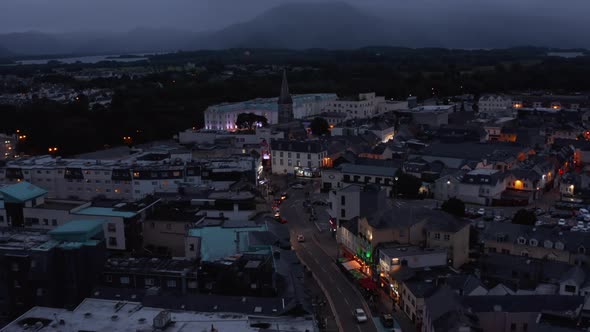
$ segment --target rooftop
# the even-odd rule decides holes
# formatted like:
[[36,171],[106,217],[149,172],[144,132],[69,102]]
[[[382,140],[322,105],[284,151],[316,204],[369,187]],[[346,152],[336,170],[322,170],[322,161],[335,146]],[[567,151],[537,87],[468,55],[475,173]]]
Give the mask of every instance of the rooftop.
[[53,200],[44,200],[44,203],[35,206],[36,209],[40,209],[57,210],[69,211],[80,206],[85,204],[87,202],[79,201],[73,201]]
[[93,206],[81,209],[74,213],[78,215],[101,216],[108,217],[113,217],[130,218],[136,215],[138,213],[127,211],[118,211],[113,208],[97,207]]
[[388,177],[392,177],[396,174],[397,168],[390,166],[377,166],[371,165],[349,164],[342,164],[341,167],[342,173],[358,174],[367,175]]
[[141,258],[120,258],[112,257],[114,258],[109,258],[105,264],[105,268],[108,270],[122,270],[127,271],[131,270],[135,271],[156,272],[182,272],[186,270],[194,270],[197,266],[195,262],[188,259],[180,258],[149,258],[145,257]]
[[105,221],[103,220],[74,220],[57,227],[49,231],[48,234],[52,236],[53,239],[71,242],[86,242],[99,233],[103,231],[102,226]]
[[386,248],[380,249],[380,253],[381,252],[388,256],[392,258],[399,258],[411,256],[423,255],[427,255],[437,253],[446,253],[446,249],[423,248],[416,246],[398,246],[400,247]]
[[249,247],[248,234],[253,231],[267,231],[266,224],[254,225],[250,224],[248,225],[240,225],[236,227],[213,226],[196,228],[190,229],[188,232],[189,236],[200,238],[200,257],[202,261],[214,261],[221,260],[225,258],[239,253],[248,251]]
[[[41,332],[58,331],[87,331],[90,326],[92,331],[103,332],[153,331],[158,318],[165,318],[169,316],[169,322],[166,326],[165,332],[196,331],[211,331],[212,326],[219,331],[228,331],[259,332],[261,328],[256,325],[257,323],[279,329],[284,331],[301,332],[314,329],[313,320],[308,320],[304,317],[298,318],[287,317],[265,318],[246,315],[227,311],[217,312],[168,311],[160,308],[146,306],[138,302],[125,302],[96,299],[85,299],[79,306],[72,311],[62,309],[43,307],[34,307],[4,328],[4,332],[16,332],[27,331],[32,326],[39,325],[37,331]],[[239,303],[243,306],[247,306],[249,302]],[[256,315],[257,310],[253,310],[252,315]]]
[[574,311],[581,310],[585,301],[583,296],[557,295],[519,295],[517,296],[505,295],[493,296],[467,296],[462,299],[462,303],[464,307],[469,308],[474,312],[492,312],[496,311],[509,312],[540,312],[544,311],[561,312]]
[[22,203],[36,198],[47,194],[47,191],[43,189],[24,181],[17,183],[12,185],[8,185],[0,188],[0,193],[3,197],[5,202],[12,203]]

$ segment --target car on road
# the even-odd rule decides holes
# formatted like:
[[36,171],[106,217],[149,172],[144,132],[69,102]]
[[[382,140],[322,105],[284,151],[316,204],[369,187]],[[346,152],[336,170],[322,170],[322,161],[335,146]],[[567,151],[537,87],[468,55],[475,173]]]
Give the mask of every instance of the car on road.
[[566,223],[565,219],[559,219],[558,221],[558,225],[561,226],[565,226],[566,224]]
[[394,322],[393,317],[391,314],[384,314],[380,316],[380,319],[384,327],[389,328],[390,328],[394,326]]
[[358,323],[362,323],[367,322],[368,319],[366,314],[364,310],[360,308],[358,308],[354,310],[353,314],[355,318]]
[[486,212],[484,208],[481,208],[477,210],[477,214],[480,216],[484,216]]
[[274,219],[281,224],[286,224],[287,222],[287,220],[286,219],[282,217],[279,217]]
[[505,219],[504,217],[500,215],[496,215],[494,218],[494,221],[499,222],[504,221]]
[[283,201],[287,199],[288,197],[288,196],[287,192],[283,192],[280,197],[281,200]]
[[485,227],[485,222],[480,220],[480,221],[477,222],[477,228],[480,229],[484,229]]
[[280,205],[282,202],[283,201],[279,198],[275,198],[273,201],[273,206],[280,206]]
[[280,218],[280,211],[275,211],[274,216],[275,220],[276,219]]
[[293,185],[292,184],[291,188],[296,189],[303,189],[305,186],[302,184],[298,183]]
[[300,234],[298,235],[297,236],[297,242],[305,242],[305,239],[304,235]]

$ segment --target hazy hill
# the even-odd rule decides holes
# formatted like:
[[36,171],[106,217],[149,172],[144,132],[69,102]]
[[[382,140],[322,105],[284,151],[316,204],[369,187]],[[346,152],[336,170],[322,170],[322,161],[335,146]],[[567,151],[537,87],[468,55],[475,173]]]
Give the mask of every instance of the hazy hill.
[[590,29],[590,20],[580,20],[572,16],[554,15],[524,11],[508,11],[503,7],[494,6],[492,2],[447,0],[443,1],[423,1],[396,3],[387,8],[361,7],[362,3],[351,5],[344,2],[288,3],[277,6],[248,21],[232,25],[220,30],[199,33],[169,29],[138,28],[125,33],[84,32],[63,34],[48,34],[35,32],[0,34],[0,54],[8,52],[24,55],[58,54],[160,52],[183,50],[241,48],[281,48],[304,49],[312,48],[347,49],[374,46],[473,48],[503,48],[528,45],[564,48],[590,48],[590,42],[586,34]]

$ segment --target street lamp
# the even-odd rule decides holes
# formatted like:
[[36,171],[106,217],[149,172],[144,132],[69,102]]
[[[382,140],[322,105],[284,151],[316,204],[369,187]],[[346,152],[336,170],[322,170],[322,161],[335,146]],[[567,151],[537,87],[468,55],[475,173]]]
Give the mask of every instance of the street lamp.
[[394,179],[395,180],[394,189],[394,198],[397,198],[398,184],[399,177],[398,179],[397,175]]

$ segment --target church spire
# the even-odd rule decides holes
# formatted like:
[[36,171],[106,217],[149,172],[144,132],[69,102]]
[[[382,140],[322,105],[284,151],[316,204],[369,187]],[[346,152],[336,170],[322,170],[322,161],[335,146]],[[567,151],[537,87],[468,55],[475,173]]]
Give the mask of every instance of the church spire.
[[293,102],[291,95],[290,95],[288,86],[286,69],[283,69],[283,75],[281,88],[281,92],[278,100],[278,104],[281,105],[292,104]]

